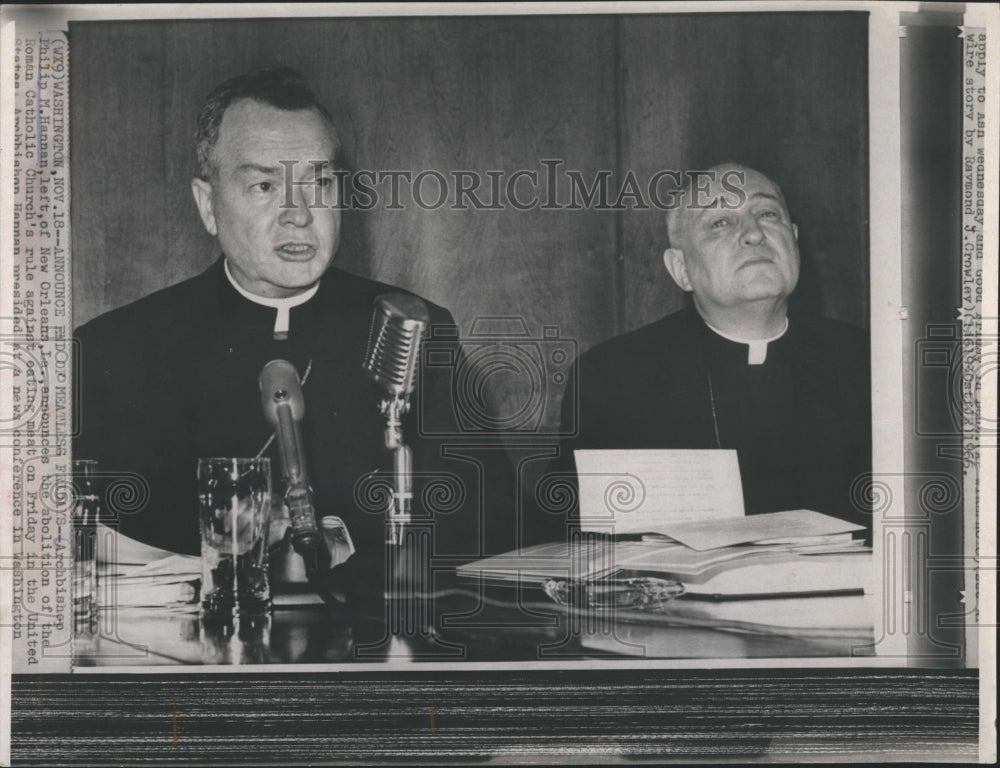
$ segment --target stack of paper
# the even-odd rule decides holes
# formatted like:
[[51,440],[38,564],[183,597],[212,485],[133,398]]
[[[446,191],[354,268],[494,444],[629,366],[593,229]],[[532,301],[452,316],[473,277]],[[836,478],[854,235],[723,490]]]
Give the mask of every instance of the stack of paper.
[[[505,582],[540,584],[549,579],[589,581],[645,576],[681,582],[685,593],[669,602],[642,610],[622,609],[616,615],[634,648],[652,655],[677,656],[676,635],[655,631],[661,625],[783,638],[794,645],[783,650],[796,653],[856,653],[872,645],[873,580],[871,550],[853,535],[865,527],[805,509],[746,516],[737,455],[733,450],[576,450],[579,487],[581,542],[542,545],[482,560],[457,568],[460,576]],[[767,645],[725,650],[736,655],[768,653]],[[708,633],[697,637],[716,643],[718,636]],[[588,636],[588,642],[600,642],[603,635]],[[694,655],[703,655],[702,648],[693,648]],[[804,639],[809,647],[793,646]]]
[[489,580],[531,583],[540,583],[549,579],[584,578],[602,576],[614,569],[613,562],[602,568],[599,564],[600,556],[596,548],[578,547],[572,551],[568,544],[559,542],[528,547],[520,550],[458,566],[455,572],[460,576],[482,578]]
[[[98,567],[100,576],[99,603],[105,607],[115,606],[119,608],[164,608],[180,611],[195,610],[199,606],[201,574],[201,562],[198,556],[180,555],[145,544],[102,525],[99,529]],[[288,569],[291,580],[271,581],[272,603],[275,607],[289,607],[322,605],[324,601],[308,583],[301,558],[293,552],[285,552],[285,556],[291,559]],[[328,526],[323,529],[330,543],[332,538]],[[354,544],[348,543],[352,553]]]
[[99,548],[100,604],[106,607],[168,607],[197,606],[201,582],[200,557],[179,555],[144,544],[102,526],[100,540],[107,544]]
[[106,585],[101,591],[103,603],[120,607],[143,607],[168,606],[175,603],[187,604],[198,603],[201,576],[199,557],[172,555],[144,566],[136,565],[119,565],[114,568],[101,568],[101,576]]
[[757,599],[827,594],[873,592],[870,551],[861,550],[852,553],[840,554],[806,555],[794,553],[786,557],[758,562],[741,563],[738,567],[718,572],[706,578],[686,583],[686,597],[717,600],[733,599],[752,596]]
[[858,526],[822,514],[803,510],[671,526],[671,536],[649,534],[638,541],[597,537],[571,544],[563,542],[536,546],[460,566],[456,572],[461,576],[508,582],[540,583],[550,579],[594,580],[611,574],[660,576],[685,583],[687,593],[713,600],[740,595],[774,596],[871,590],[870,550],[850,535]]

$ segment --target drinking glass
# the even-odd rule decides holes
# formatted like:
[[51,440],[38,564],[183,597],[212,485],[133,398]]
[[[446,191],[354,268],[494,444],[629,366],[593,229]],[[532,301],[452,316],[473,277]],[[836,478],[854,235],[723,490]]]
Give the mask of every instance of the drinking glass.
[[271,479],[269,458],[199,458],[198,465],[199,516],[201,535],[202,613],[208,617],[242,616],[266,613],[270,607],[270,592],[267,568],[267,535],[271,501]]

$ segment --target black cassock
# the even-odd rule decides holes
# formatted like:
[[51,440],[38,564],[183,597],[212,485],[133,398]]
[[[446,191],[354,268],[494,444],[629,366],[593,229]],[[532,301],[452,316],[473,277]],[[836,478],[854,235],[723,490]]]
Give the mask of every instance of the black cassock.
[[[155,546],[182,553],[198,553],[196,461],[200,457],[250,457],[259,454],[273,432],[262,411],[257,379],[264,364],[273,359],[287,359],[306,380],[302,388],[307,409],[302,425],[306,459],[318,516],[337,515],[345,521],[358,552],[347,565],[359,580],[380,584],[386,517],[372,472],[390,470],[392,461],[384,446],[385,419],[378,409],[379,391],[363,370],[375,296],[399,289],[331,268],[323,277],[314,297],[291,310],[287,339],[277,340],[274,333],[276,310],[243,298],[228,281],[221,258],[203,274],[101,316],[78,329],[79,403],[73,458],[98,460],[101,473],[133,473],[148,483],[148,502],[135,513],[109,509],[120,532]],[[443,440],[420,436],[422,432],[446,435],[453,421],[450,390],[453,369],[446,366],[423,371],[404,428],[404,439],[413,449],[416,478],[414,519],[433,520],[436,552],[469,557],[478,555],[480,478],[468,471],[472,464],[442,457]],[[447,514],[421,507],[422,489],[435,480],[440,484],[435,497]],[[428,302],[434,330],[454,327],[451,314]],[[279,456],[276,441],[262,454],[271,458],[276,491],[281,489]]]
[[570,388],[563,410],[563,428],[577,427],[577,435],[564,443],[562,470],[572,468],[573,449],[725,448],[737,450],[747,514],[808,508],[871,527],[870,499],[865,498],[871,466],[870,346],[866,334],[858,328],[833,320],[792,317],[785,335],[769,343],[763,364],[748,364],[748,345],[726,339],[709,329],[692,307],[597,346],[580,357],[575,370],[578,398]]

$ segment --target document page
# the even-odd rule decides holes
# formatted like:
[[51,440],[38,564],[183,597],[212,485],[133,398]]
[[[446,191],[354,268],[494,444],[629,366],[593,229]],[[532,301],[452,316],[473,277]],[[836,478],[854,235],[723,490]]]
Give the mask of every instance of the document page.
[[740,473],[735,450],[576,450],[575,455],[579,480],[581,522],[583,529],[620,534],[628,533],[667,532],[663,526],[688,521],[703,521],[744,517],[744,507]]
[[97,529],[98,537],[104,544],[97,549],[97,556],[99,561],[121,565],[147,565],[156,561],[169,558],[175,553],[152,546],[131,538],[103,524],[98,524]]
[[695,550],[706,550],[753,542],[784,541],[806,537],[821,537],[853,531],[863,530],[863,526],[851,523],[812,510],[792,510],[749,516],[729,521],[723,526],[712,520],[681,522],[670,526],[664,532],[674,539]]

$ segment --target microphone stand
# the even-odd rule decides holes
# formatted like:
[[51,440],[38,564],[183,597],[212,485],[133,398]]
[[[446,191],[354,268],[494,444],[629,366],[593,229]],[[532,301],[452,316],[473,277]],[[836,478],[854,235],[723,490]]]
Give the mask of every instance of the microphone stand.
[[411,522],[411,513],[413,493],[412,482],[412,453],[410,447],[403,442],[402,425],[402,417],[409,411],[409,400],[404,394],[386,398],[381,401],[381,411],[387,421],[384,436],[385,447],[392,453],[394,477],[393,492],[389,502],[388,517],[387,545],[399,546],[403,543],[405,527]]
[[[413,476],[411,448],[403,442],[402,420],[411,406],[406,393],[386,395],[380,402],[380,411],[386,417],[385,446],[393,456],[393,491],[387,505],[387,527],[385,573],[388,600],[386,606],[386,633],[380,641],[356,646],[355,653],[360,658],[392,658],[398,655],[404,658],[460,658],[465,651],[459,646],[441,641],[434,629],[432,612],[433,600],[427,593],[431,585],[430,562],[432,547],[431,525],[424,520],[412,525]],[[398,645],[404,639],[409,642]]]
[[426,304],[409,294],[396,293],[377,297],[364,369],[381,392],[379,408],[386,421],[383,446],[392,454],[393,472],[392,492],[386,507],[385,571],[387,592],[386,615],[386,633],[378,643],[355,646],[357,657],[396,655],[398,642],[405,638],[418,642],[416,648],[403,648],[405,657],[424,656],[430,651],[459,655],[463,651],[459,646],[442,646],[433,629],[432,597],[427,593],[431,585],[432,521],[420,519],[415,525],[412,520],[413,473],[411,448],[404,443],[402,421],[408,412],[418,366],[422,333],[429,327],[430,319]]

